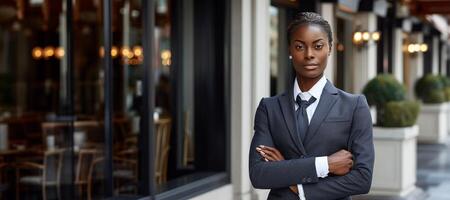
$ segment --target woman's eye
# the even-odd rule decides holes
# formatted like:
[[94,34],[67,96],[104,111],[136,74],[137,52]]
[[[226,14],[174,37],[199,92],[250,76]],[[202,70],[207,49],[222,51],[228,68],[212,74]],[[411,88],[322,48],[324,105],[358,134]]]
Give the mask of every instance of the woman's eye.
[[314,47],[317,49],[322,49],[323,48],[323,44],[319,44]]
[[298,50],[302,50],[303,48],[303,46],[301,45],[297,45],[294,47]]

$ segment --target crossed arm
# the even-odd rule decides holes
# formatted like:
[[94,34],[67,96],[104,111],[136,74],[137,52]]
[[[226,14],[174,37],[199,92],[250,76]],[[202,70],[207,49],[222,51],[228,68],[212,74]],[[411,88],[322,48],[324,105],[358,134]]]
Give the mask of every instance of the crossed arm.
[[[329,173],[336,175],[344,175],[348,173],[353,165],[352,154],[346,150],[341,150],[327,157],[328,163]],[[276,148],[261,145],[256,147],[256,151],[261,155],[266,162],[281,161],[285,160],[283,156]],[[294,185],[289,187],[294,193],[298,194],[298,190],[297,185]]]
[[[367,193],[370,189],[374,157],[372,137],[372,126],[369,109],[364,97],[360,96],[358,99],[358,104],[354,112],[353,121],[349,142],[349,149],[351,149],[351,153],[345,150],[342,150],[328,156],[329,172],[335,176],[320,180],[316,175],[314,157],[285,160],[283,156],[274,148],[269,148],[274,146],[268,127],[267,112],[264,101],[262,100],[257,110],[255,118],[255,134],[253,138],[250,153],[250,178],[254,187],[265,189],[280,188],[303,184],[304,193],[308,199],[316,199],[339,198],[357,194]],[[296,191],[293,186],[290,189]],[[264,144],[265,148],[260,147]],[[354,120],[358,120],[357,124]]]

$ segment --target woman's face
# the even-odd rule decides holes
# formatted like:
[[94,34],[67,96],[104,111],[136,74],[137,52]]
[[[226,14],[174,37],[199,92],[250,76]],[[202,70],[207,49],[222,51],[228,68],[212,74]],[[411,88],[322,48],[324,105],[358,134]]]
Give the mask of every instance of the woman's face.
[[330,53],[330,46],[328,43],[328,37],[321,27],[317,25],[310,25],[309,24],[300,26],[292,33],[289,48],[290,55],[292,56],[292,62],[298,77],[299,76],[303,78],[314,79],[321,77],[325,69],[327,63],[327,59]]

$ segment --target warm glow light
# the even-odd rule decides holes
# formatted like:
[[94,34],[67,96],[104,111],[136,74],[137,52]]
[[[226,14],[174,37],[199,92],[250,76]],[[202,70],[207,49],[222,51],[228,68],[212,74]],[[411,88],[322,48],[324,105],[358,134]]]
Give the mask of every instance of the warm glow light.
[[53,56],[54,54],[54,48],[50,46],[48,46],[44,48],[44,56],[45,58],[49,58]]
[[36,48],[33,48],[32,53],[33,58],[38,59],[40,59],[42,57],[43,53],[43,52],[42,48],[38,47],[34,47]]
[[65,53],[64,49],[62,47],[58,47],[56,50],[55,55],[58,59],[62,59],[60,58],[64,57]]
[[364,41],[368,41],[370,38],[370,33],[369,32],[365,32],[362,34],[362,38]]
[[170,59],[171,57],[171,52],[168,50],[163,50],[161,54],[161,57],[164,61],[166,59]]
[[378,41],[380,38],[380,33],[378,32],[373,32],[372,34],[372,38],[374,41]]
[[129,60],[130,59],[134,57],[134,53],[131,51],[130,50],[126,56]]
[[428,48],[427,44],[421,44],[420,47],[420,51],[425,52],[429,49]]
[[414,51],[414,44],[409,44],[407,49],[408,49],[409,54],[410,53],[413,53]]
[[115,46],[114,45],[111,49],[111,56],[114,58],[118,56],[118,48]]
[[128,57],[128,56],[130,53],[130,48],[128,47],[122,47],[121,52],[121,56],[124,57]]
[[353,39],[355,43],[359,43],[362,39],[362,33],[360,32],[355,32],[353,36]]
[[414,44],[414,52],[419,52],[420,50],[420,44]]
[[142,47],[138,46],[135,46],[133,49],[134,55],[138,57],[142,55],[142,50],[143,52]]
[[171,52],[168,50],[163,50],[161,53],[162,65],[167,66],[169,66],[171,63]]
[[104,57],[105,54],[104,47],[100,47],[99,51],[99,55],[100,57]]

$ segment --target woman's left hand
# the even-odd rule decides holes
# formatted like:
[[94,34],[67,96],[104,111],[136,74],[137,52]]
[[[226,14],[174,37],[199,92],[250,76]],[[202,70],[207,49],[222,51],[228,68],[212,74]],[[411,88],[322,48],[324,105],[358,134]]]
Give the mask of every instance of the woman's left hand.
[[[273,161],[280,161],[285,160],[282,154],[275,148],[262,145],[259,145],[256,149],[264,159],[266,162]],[[296,194],[298,194],[298,190],[297,186],[289,186],[290,190]]]

